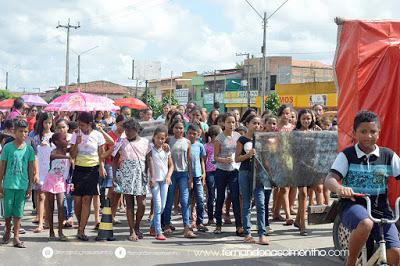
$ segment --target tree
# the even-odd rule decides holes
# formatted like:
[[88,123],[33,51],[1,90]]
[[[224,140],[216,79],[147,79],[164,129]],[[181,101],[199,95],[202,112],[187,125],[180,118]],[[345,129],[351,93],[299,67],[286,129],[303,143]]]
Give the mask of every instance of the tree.
[[243,69],[244,67],[243,61],[242,63],[236,63],[235,68],[236,69]]
[[3,100],[11,98],[16,98],[16,95],[13,94],[7,90],[0,90],[0,100]]
[[158,104],[155,98],[153,93],[148,89],[146,89],[143,93],[140,99],[148,106],[148,108],[152,110],[153,112],[153,117],[157,117],[156,116],[158,112]]
[[277,111],[281,104],[279,97],[276,93],[277,92],[274,92],[269,95],[265,103],[265,108],[272,111],[272,113],[276,115],[277,113]]

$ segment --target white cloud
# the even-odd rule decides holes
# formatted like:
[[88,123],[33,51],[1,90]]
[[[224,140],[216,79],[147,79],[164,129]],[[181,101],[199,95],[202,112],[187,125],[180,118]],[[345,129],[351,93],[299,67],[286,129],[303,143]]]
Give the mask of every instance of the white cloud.
[[[171,70],[177,75],[182,71],[202,71],[234,66],[241,58],[235,56],[235,52],[249,52],[259,57],[262,41],[262,21],[244,0],[128,0],[110,1],[106,0],[68,1],[4,1],[0,2],[0,9],[4,11],[0,20],[0,68],[10,70],[10,87],[40,87],[44,89],[63,84],[65,72],[65,29],[56,29],[57,23],[65,24],[70,16],[72,25],[81,22],[81,28],[71,31],[71,48],[77,52],[81,52],[95,46],[100,47],[81,57],[81,81],[104,79],[124,84],[133,84],[127,79],[131,74],[131,59],[161,61],[163,75],[168,77]],[[333,21],[334,17],[378,19],[386,18],[395,19],[400,6],[399,1],[359,0],[289,0],[287,4],[269,20],[267,35],[267,50],[269,54],[292,54],[296,58],[318,60],[331,63],[336,44],[336,26]],[[261,12],[265,11],[269,14],[284,1],[249,0]],[[77,76],[76,55],[71,52],[70,63],[70,81],[75,81]],[[201,10],[191,7],[200,3],[208,7],[213,15],[207,14],[207,10]],[[5,85],[5,74],[0,72],[0,87]],[[19,67],[12,69],[17,63]]]

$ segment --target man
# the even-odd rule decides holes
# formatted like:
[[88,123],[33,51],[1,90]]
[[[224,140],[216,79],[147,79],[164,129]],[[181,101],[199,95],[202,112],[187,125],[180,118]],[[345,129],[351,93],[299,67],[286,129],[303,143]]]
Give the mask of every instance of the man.
[[167,116],[167,115],[171,109],[170,103],[169,105],[168,103],[164,105],[163,108],[163,114],[159,116],[156,120],[160,121],[161,120],[165,120]]
[[125,106],[121,107],[121,114],[125,116],[126,118],[130,118],[131,116],[131,109],[129,107]]

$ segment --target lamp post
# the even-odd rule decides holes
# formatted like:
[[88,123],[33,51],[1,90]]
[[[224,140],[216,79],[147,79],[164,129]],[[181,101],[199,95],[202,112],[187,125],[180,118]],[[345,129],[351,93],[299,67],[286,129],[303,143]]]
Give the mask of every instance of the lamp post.
[[79,86],[80,82],[80,56],[86,54],[91,51],[99,47],[100,46],[95,46],[91,48],[80,53],[78,53],[74,51],[71,49],[77,56],[78,57],[78,61],[77,65],[78,69],[78,73],[77,82]]

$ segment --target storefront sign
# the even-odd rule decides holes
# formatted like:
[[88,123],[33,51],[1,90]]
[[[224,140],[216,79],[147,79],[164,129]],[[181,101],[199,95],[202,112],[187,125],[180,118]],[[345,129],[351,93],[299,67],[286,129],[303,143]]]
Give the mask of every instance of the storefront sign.
[[182,105],[186,105],[188,103],[189,97],[189,89],[185,88],[181,89],[176,89],[175,92],[175,98],[177,99],[178,103]]
[[[248,95],[247,91],[231,91],[229,92],[225,92],[224,95],[224,103],[227,104],[244,104],[248,102]],[[254,103],[253,104],[256,102],[256,98],[258,95],[258,91],[250,91],[250,103]]]
[[[206,93],[208,94],[204,94],[203,97],[204,104],[213,104],[214,102],[214,94],[212,93]],[[223,93],[215,93],[215,101],[220,103],[224,103],[224,97]]]

